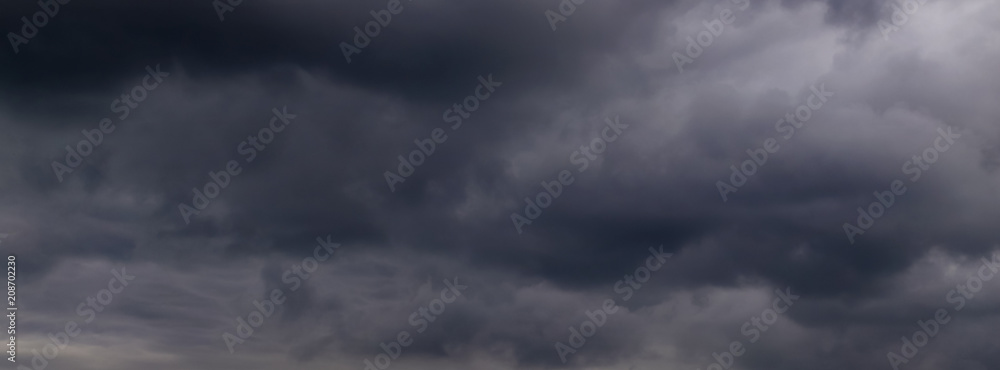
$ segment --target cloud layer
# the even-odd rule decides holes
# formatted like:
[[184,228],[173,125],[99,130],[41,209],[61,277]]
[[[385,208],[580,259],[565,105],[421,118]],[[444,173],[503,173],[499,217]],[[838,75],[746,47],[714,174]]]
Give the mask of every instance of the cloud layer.
[[[890,358],[939,308],[953,319],[899,369],[996,369],[997,282],[980,277],[982,287],[957,310],[957,286],[967,287],[997,248],[1000,89],[997,3],[986,0],[930,1],[915,8],[879,1],[729,1],[535,2],[402,0],[390,20],[349,63],[341,48],[392,2],[244,1],[220,16],[210,1],[67,2],[24,43],[0,53],[0,166],[0,231],[9,234],[0,245],[18,259],[19,365],[26,365],[67,322],[78,322],[81,331],[47,366],[54,369],[177,369],[364,368],[405,330],[413,340],[390,365],[414,368],[505,368],[705,369],[736,340],[746,348],[734,363],[744,369],[891,368]],[[619,309],[564,362],[556,348],[610,298]],[[225,337],[277,289],[286,299],[230,352]],[[776,288],[801,297],[752,343],[745,324],[772,307]],[[79,305],[100,294],[121,267],[136,278],[88,322]],[[24,2],[0,9],[0,28],[17,35],[42,5]],[[316,257],[317,238],[328,238],[342,247],[308,273],[303,259]],[[651,246],[673,256],[641,283]],[[434,315],[448,278],[468,286]],[[221,172],[230,175],[202,210],[197,198]],[[400,173],[400,159],[423,158],[408,177]],[[279,132],[274,109],[295,115]],[[880,202],[898,179],[907,190]],[[158,67],[163,71],[155,88],[145,76]],[[543,192],[552,200],[533,214]],[[483,80],[496,81],[484,99]],[[387,171],[406,180],[388,184]],[[197,210],[185,218],[181,203]]]

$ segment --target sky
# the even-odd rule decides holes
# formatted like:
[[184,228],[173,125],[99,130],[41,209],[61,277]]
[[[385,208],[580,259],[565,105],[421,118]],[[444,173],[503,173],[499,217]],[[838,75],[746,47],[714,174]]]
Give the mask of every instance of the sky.
[[139,2],[44,0],[8,2],[0,10],[0,157],[0,247],[8,261],[8,334],[4,368],[42,370],[473,369],[718,370],[853,369],[1000,369],[1000,234],[1000,72],[1000,3],[990,0],[632,0],[445,1],[189,0]]

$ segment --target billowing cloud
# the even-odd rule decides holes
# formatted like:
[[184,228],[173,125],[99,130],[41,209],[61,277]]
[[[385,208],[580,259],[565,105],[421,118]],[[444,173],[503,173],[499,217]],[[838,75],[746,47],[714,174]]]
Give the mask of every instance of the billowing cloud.
[[[26,366],[72,321],[79,329],[45,368],[106,369],[312,369],[405,366],[411,368],[696,368],[729,360],[746,369],[841,368],[996,368],[1000,361],[988,343],[997,324],[995,288],[1000,140],[999,77],[991,72],[999,59],[997,4],[987,0],[903,2],[758,0],[591,2],[507,2],[381,1],[360,3],[181,1],[134,4],[53,1],[4,5],[0,25],[10,33],[0,59],[0,165],[1,246],[17,260],[18,364]],[[911,354],[902,338],[910,339],[943,309],[951,318]],[[136,277],[118,291],[121,269]]]

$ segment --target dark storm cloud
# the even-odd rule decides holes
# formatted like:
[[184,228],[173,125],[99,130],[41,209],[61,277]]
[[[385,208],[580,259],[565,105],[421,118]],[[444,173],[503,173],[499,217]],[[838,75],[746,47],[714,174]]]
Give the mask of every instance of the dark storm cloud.
[[[324,72],[332,79],[373,89],[402,93],[417,99],[440,98],[452,87],[485,69],[509,76],[530,76],[534,82],[572,85],[572,80],[581,72],[588,55],[611,51],[625,31],[650,20],[639,15],[667,7],[671,2],[643,1],[604,7],[608,12],[599,16],[587,14],[585,7],[562,27],[578,31],[548,32],[548,24],[542,13],[550,7],[541,3],[510,4],[499,2],[454,5],[437,2],[404,2],[404,9],[351,64],[345,62],[339,44],[354,38],[354,28],[372,20],[367,11],[385,6],[377,1],[369,4],[328,3],[319,1],[246,3],[225,14],[225,21],[220,21],[211,2],[186,0],[182,1],[123,4],[111,2],[72,2],[60,6],[59,12],[14,54],[13,47],[0,60],[5,89],[18,89],[6,96],[12,107],[34,106],[35,94],[63,94],[112,88],[115,82],[131,79],[138,67],[149,64],[182,64],[195,78],[216,78],[250,70],[278,84],[291,84],[288,65]],[[830,19],[860,19],[867,24],[878,15],[876,1],[830,1]],[[20,17],[30,17],[42,9],[34,3],[24,2],[8,6],[0,24],[2,29],[19,34],[24,24]]]
[[[58,14],[15,54],[12,49],[3,55],[4,84],[7,89],[17,88],[23,94],[11,94],[10,99],[31,99],[22,92],[67,94],[76,91],[113,87],[108,84],[132,78],[132,71],[147,64],[183,65],[195,79],[215,79],[248,71],[279,84],[290,84],[287,67],[295,66],[326,75],[330,79],[376,90],[404,94],[418,100],[440,98],[450,89],[487,70],[507,76],[528,74],[538,82],[569,84],[584,66],[587,56],[613,48],[629,19],[651,8],[665,6],[653,1],[610,7],[606,16],[580,15],[575,23],[588,23],[589,32],[551,33],[542,12],[546,5],[538,3],[513,5],[501,2],[446,4],[432,1],[403,3],[404,8],[351,64],[347,63],[338,44],[354,39],[354,28],[372,20],[369,10],[386,7],[384,2],[355,3],[299,2],[263,2],[239,4],[221,23],[209,1],[187,1],[134,4],[72,2],[62,6]],[[23,3],[4,13],[2,29],[18,31],[22,23],[18,15],[28,16],[40,10],[34,3]]]
[[[743,337],[739,327],[769,304],[774,288],[791,287],[804,298],[738,364],[747,368],[886,367],[885,355],[927,313],[947,304],[942,297],[996,244],[995,170],[997,77],[986,73],[1000,54],[988,38],[962,37],[964,26],[995,32],[988,6],[973,0],[922,12],[885,44],[874,23],[888,14],[880,1],[751,1],[753,14],[728,27],[685,74],[676,74],[671,53],[684,50],[689,30],[700,31],[726,2],[585,2],[554,32],[543,14],[560,2],[410,2],[351,64],[338,48],[386,2],[243,2],[220,23],[209,1],[136,3],[70,2],[21,51],[0,53],[2,187],[0,229],[13,235],[2,243],[24,260],[27,303],[41,318],[30,320],[27,348],[41,347],[45,332],[72,318],[77,302],[100,289],[110,265],[128,265],[142,279],[95,322],[56,366],[96,367],[102,357],[118,359],[106,368],[357,367],[381,352],[379,344],[412,327],[408,315],[434,298],[444,278],[458,276],[471,287],[392,366],[500,368],[647,368],[653,365],[704,368],[712,353]],[[325,263],[230,357],[221,336],[273,289],[287,288],[282,272],[311,254],[316,238],[329,236],[346,247],[344,255]],[[852,246],[841,228],[894,179],[905,178],[900,165],[933,144],[937,128],[954,126],[963,136],[907,193]],[[652,246],[675,254],[566,365],[552,348],[602,302],[620,297],[614,284],[640,267]],[[837,93],[725,203],[714,184],[775,133],[775,122],[804,102],[819,83]],[[923,366],[994,366],[973,326],[995,327],[995,300],[986,294],[948,329],[954,337],[922,350]],[[50,167],[104,117],[117,117],[108,104],[142,81],[146,66],[159,65],[171,74],[61,183]],[[382,176],[436,127],[448,127],[441,113],[474,92],[479,75],[503,82],[459,130],[446,129],[449,138],[393,193]],[[509,218],[562,170],[572,171],[576,180],[520,235]],[[188,225],[177,210],[231,159],[242,164],[242,172]],[[239,143],[268,125],[274,107],[298,116],[249,164],[237,150]],[[618,117],[629,128],[581,173],[571,155],[599,135],[607,117]],[[15,30],[38,6],[27,1],[0,10],[0,30]],[[134,356],[109,356],[104,341],[132,345]]]

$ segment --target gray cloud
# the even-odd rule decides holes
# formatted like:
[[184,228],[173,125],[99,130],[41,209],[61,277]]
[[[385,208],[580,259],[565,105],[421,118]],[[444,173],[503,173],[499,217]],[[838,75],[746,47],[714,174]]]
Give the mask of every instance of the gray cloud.
[[[790,287],[803,297],[736,364],[747,369],[886,367],[886,355],[938,309],[953,307],[945,296],[978,269],[977,260],[998,248],[996,231],[997,89],[996,5],[986,1],[928,2],[885,41],[877,22],[892,15],[881,1],[753,1],[680,75],[673,59],[728,3],[667,2],[583,3],[553,32],[543,13],[560,2],[454,4],[429,0],[409,2],[350,64],[337,47],[386,3],[244,2],[220,22],[210,2],[68,3],[22,49],[0,51],[0,165],[0,231],[10,234],[0,246],[17,255],[23,318],[18,360],[24,365],[67,320],[82,320],[76,305],[106,286],[110,268],[125,266],[138,277],[48,367],[90,369],[364,368],[401,330],[416,332],[409,315],[437,298],[443,279],[459,276],[470,288],[391,362],[408,368],[705,368],[733,340],[748,341],[740,326],[769,306],[774,289]],[[905,368],[996,368],[989,332],[998,324],[990,282]],[[288,300],[231,355],[221,337],[275,289],[285,289]],[[608,298],[622,307],[565,365],[553,347]],[[177,209],[232,159],[241,164],[242,172],[187,225]],[[842,227],[899,178],[908,190],[852,245]],[[107,116],[117,127],[60,183],[51,166]],[[293,293],[283,273],[313,253],[316,238],[328,236],[345,247]],[[575,180],[519,235],[510,218],[565,169]],[[393,193],[383,177],[438,127],[449,136]],[[716,186],[770,137],[781,147],[724,203]],[[441,115],[475,91],[478,77],[489,75],[503,84],[455,131]],[[171,74],[122,120],[110,107],[156,64]],[[297,117],[248,163],[238,148],[284,106]],[[651,246],[675,255],[625,302],[615,283],[642,266]],[[913,182],[903,164],[933,145],[938,130],[951,126],[962,136]],[[836,93],[786,140],[775,123],[804,103],[819,84]],[[582,171],[573,153],[600,136],[607,117],[618,117],[628,128]],[[39,5],[23,2],[0,9],[2,29],[15,32]]]

